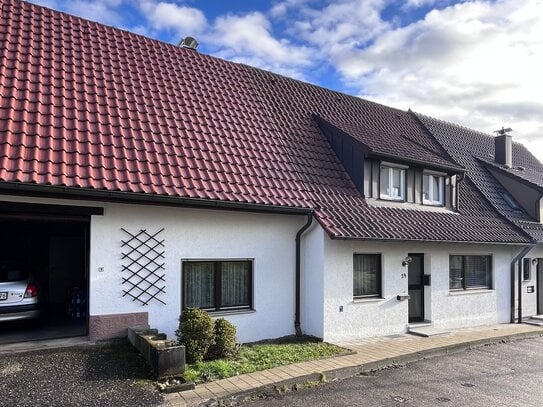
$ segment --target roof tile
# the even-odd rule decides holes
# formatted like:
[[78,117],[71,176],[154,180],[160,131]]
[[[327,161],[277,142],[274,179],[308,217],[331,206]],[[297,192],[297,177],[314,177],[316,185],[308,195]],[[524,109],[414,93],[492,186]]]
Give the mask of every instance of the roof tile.
[[0,182],[24,182],[45,185],[63,185],[75,188],[111,190],[292,207],[318,207],[316,217],[331,236],[338,238],[400,239],[451,241],[524,242],[524,237],[496,214],[491,206],[482,203],[477,189],[470,183],[461,185],[462,207],[459,213],[442,213],[370,206],[356,189],[312,117],[316,114],[340,127],[375,151],[407,158],[422,158],[431,164],[456,165],[409,113],[177,47],[17,0],[2,0],[10,9],[0,28],[3,45],[0,49]]

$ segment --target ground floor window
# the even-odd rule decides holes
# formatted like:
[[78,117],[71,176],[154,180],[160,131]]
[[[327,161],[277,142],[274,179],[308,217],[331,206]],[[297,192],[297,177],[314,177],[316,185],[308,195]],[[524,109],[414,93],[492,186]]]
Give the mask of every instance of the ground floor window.
[[376,297],[381,297],[381,254],[354,254],[353,265],[353,297],[357,298]]
[[530,281],[531,279],[531,273],[532,259],[528,258],[524,258],[523,261],[523,268],[522,266],[523,274],[523,280],[526,281]]
[[235,260],[209,261],[186,261],[182,262],[183,276],[183,308],[190,307],[196,307],[211,311],[252,308],[252,284],[253,264],[252,260]]
[[450,255],[449,266],[449,286],[451,290],[486,289],[492,289],[492,263],[490,255]]

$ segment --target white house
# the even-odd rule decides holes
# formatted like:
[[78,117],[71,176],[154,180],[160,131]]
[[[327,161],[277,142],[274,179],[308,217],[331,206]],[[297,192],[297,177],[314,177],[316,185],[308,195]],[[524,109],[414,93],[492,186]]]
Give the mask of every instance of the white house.
[[[329,341],[406,332],[410,324],[429,323],[440,329],[513,322],[516,317],[537,315],[538,288],[535,280],[541,269],[541,219],[528,210],[530,202],[541,202],[543,166],[521,146],[522,164],[531,196],[514,184],[508,191],[520,205],[517,218],[511,218],[489,196],[480,172],[463,159],[464,150],[452,151],[427,118],[246,66],[240,65],[23,2],[5,0],[9,17],[2,26],[5,52],[1,54],[0,159],[0,262],[23,263],[36,274],[47,313],[73,319],[74,298],[84,300],[83,314],[74,333],[100,340],[125,335],[128,326],[145,322],[173,336],[183,308],[195,305],[235,323],[241,343],[303,332]],[[531,277],[521,282],[522,301],[515,305],[518,294],[511,271],[519,253],[528,256]],[[489,163],[484,164],[497,168],[494,182],[509,185],[499,178],[519,170]],[[448,124],[453,135],[464,129]]]

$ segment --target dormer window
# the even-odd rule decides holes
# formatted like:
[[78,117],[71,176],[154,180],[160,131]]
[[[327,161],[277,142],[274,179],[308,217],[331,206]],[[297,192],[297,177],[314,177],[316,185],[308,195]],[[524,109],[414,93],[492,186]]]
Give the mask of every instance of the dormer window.
[[405,201],[405,167],[393,165],[386,163],[382,163],[380,169],[380,198],[386,200]]
[[440,206],[444,205],[444,183],[445,177],[443,174],[428,172],[423,172],[423,204],[430,205]]

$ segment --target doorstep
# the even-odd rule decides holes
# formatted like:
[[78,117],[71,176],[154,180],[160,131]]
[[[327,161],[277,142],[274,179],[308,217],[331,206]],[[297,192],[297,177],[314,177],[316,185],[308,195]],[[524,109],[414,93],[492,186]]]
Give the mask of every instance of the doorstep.
[[533,325],[538,326],[543,326],[543,316],[541,315],[537,315],[529,317],[523,319],[522,322],[525,324]]

